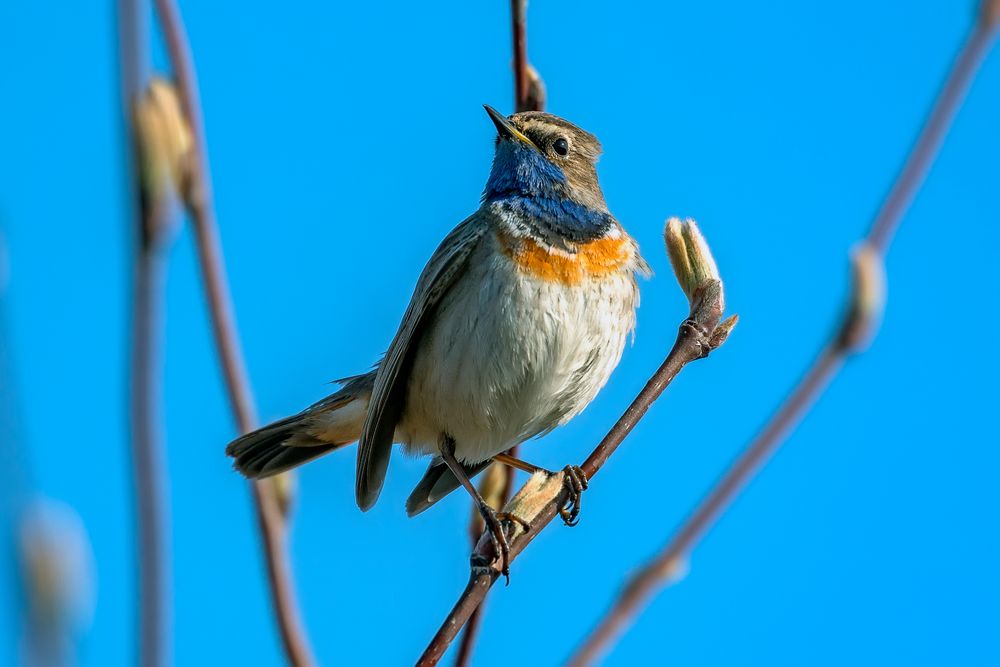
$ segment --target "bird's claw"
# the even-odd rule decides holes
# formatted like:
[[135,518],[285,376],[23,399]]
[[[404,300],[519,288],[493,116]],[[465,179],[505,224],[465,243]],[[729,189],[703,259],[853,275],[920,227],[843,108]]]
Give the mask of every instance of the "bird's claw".
[[507,531],[515,525],[519,525],[523,530],[528,530],[530,524],[510,512],[498,512],[485,503],[480,503],[479,510],[485,525],[485,530],[489,533],[496,558],[500,565],[501,573],[505,578],[507,586],[509,582],[510,548]]
[[566,504],[558,510],[566,526],[573,527],[579,523],[579,516],[583,491],[587,489],[589,484],[588,477],[580,467],[575,465],[567,465],[563,470],[563,484],[569,494]]

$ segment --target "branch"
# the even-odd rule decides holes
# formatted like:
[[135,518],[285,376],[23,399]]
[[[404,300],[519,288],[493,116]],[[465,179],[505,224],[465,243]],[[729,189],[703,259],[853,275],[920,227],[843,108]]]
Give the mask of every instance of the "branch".
[[[513,493],[516,471],[511,467],[494,464],[483,475],[479,485],[479,493],[491,507],[498,510],[508,503]],[[467,623],[456,653],[455,667],[465,667],[470,664],[472,653],[482,622],[484,608],[481,604],[474,612]],[[476,548],[485,525],[477,506],[473,503],[470,517],[469,534],[472,550]],[[518,446],[508,449],[508,455],[517,456]]]
[[138,572],[138,656],[140,665],[152,667],[169,663],[166,652],[170,643],[166,624],[168,580],[168,510],[164,500],[167,491],[166,466],[163,460],[163,441],[159,408],[161,391],[163,289],[166,262],[164,240],[169,223],[165,198],[157,195],[144,175],[143,168],[149,157],[149,144],[144,144],[139,108],[149,69],[146,5],[138,0],[121,0],[118,6],[120,77],[121,96],[130,150],[130,189],[134,202],[134,232],[136,241],[131,323],[131,346],[129,366],[129,419],[138,541],[136,560]]
[[[230,404],[241,432],[251,431],[256,421],[255,409],[237,333],[212,200],[211,181],[195,71],[185,30],[175,0],[156,0],[155,4],[161,21],[170,60],[174,70],[184,114],[190,125],[194,144],[186,181],[183,185],[183,197],[193,219],[199,259],[212,318],[213,335],[222,366]],[[264,544],[270,590],[285,653],[291,665],[304,666],[314,663],[297,608],[284,542],[284,518],[274,481],[251,482],[257,517]]]
[[[129,388],[130,406],[130,427],[133,452],[133,471],[139,529],[139,547],[137,558],[139,572],[140,628],[140,664],[150,666],[166,664],[165,651],[169,643],[165,621],[167,613],[168,572],[163,563],[169,562],[168,527],[169,523],[168,510],[164,500],[167,494],[166,465],[162,455],[164,446],[161,428],[160,400],[161,386],[163,289],[166,260],[156,240],[146,237],[137,248],[133,293],[132,334]],[[140,215],[140,225],[145,228],[158,225],[160,213],[144,210]]]
[[[690,302],[690,314],[680,326],[675,342],[665,360],[616,423],[581,466],[591,482],[604,464],[675,377],[688,363],[706,357],[710,352],[723,344],[736,321],[735,316],[720,322],[724,309],[723,286],[703,240],[692,220],[682,225],[677,219],[670,220],[666,237],[672,261],[682,256],[690,262],[686,267],[673,264]],[[417,663],[420,667],[436,665],[460,630],[483,600],[501,572],[490,540],[483,535],[472,557],[473,565],[469,582],[448,616]],[[515,527],[515,533],[510,543],[510,561],[514,560],[569,501],[560,475],[535,474],[507,506],[506,510],[526,520],[529,528]],[[694,274],[704,278],[696,284],[690,280]]]
[[761,468],[805,414],[851,355],[862,352],[875,332],[884,306],[884,257],[894,232],[929,170],[960,104],[993,40],[1000,15],[1000,2],[993,0],[983,4],[979,19],[962,47],[924,127],[872,226],[853,256],[854,278],[850,302],[839,326],[807,372],[763,430],[701,502],[660,553],[648,563],[627,583],[609,611],[574,654],[569,664],[578,667],[595,663],[636,617],[659,588],[671,582],[686,570],[689,554],[747,483]]
[[[538,73],[528,62],[526,44],[526,0],[511,0],[512,31],[515,111],[542,111],[545,103],[545,87]],[[466,627],[456,655],[455,667],[466,667],[470,662],[472,653],[482,621],[483,609],[481,605],[475,610]],[[509,501],[513,492],[516,472],[512,467],[496,467],[488,472],[489,478],[484,479],[483,485],[489,486],[497,483],[496,475],[503,475],[504,483],[499,492],[489,496],[481,487],[481,495],[489,501],[494,496],[497,501],[495,507],[502,507]],[[473,549],[475,548],[483,529],[482,517],[477,507],[473,504],[470,522],[470,533]],[[518,447],[516,446],[507,452],[516,457]]]
[[538,73],[529,63],[527,57],[526,30],[526,10],[527,0],[511,0],[514,84],[515,96],[515,108],[516,112],[529,111],[541,111],[545,104],[545,87]]

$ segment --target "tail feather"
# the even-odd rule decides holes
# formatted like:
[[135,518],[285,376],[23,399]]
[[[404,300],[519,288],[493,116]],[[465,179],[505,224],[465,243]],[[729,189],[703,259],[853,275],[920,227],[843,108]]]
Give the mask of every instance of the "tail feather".
[[289,470],[357,440],[360,434],[370,396],[374,372],[346,379],[341,389],[298,414],[278,421],[237,438],[226,447],[226,454],[234,459],[234,468],[250,479],[263,478]]
[[308,447],[290,447],[277,443],[262,446],[246,457],[236,457],[235,465],[245,476],[256,479],[264,478],[287,471],[325,454],[341,446],[339,445],[327,445]]
[[[440,457],[434,457],[423,477],[411,493],[406,502],[406,508],[408,516],[412,517],[424,511],[460,486],[460,482]],[[492,458],[476,464],[462,464],[470,479],[493,463]]]

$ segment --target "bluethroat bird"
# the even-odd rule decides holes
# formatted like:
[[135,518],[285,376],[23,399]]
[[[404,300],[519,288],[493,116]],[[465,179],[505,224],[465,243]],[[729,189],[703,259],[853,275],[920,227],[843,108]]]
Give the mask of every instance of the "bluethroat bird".
[[[385,355],[371,372],[343,379],[340,390],[301,412],[236,439],[226,448],[238,470],[251,479],[280,473],[358,440],[355,498],[362,511],[371,508],[381,493],[393,443],[401,443],[408,452],[433,456],[428,469],[405,505],[410,517],[421,512],[461,485],[477,502],[505,575],[510,557],[504,525],[519,519],[494,511],[482,498],[470,479],[496,461],[533,473],[542,469],[505,454],[511,447],[566,423],[590,403],[609,378],[634,327],[638,297],[637,274],[649,272],[635,242],[608,210],[594,167],[602,148],[593,135],[552,114],[528,111],[507,117],[486,105],[498,133],[492,167],[478,210],[447,235],[423,270],[403,319]],[[564,468],[570,500],[561,513],[567,524],[575,524],[586,479],[576,465]]]

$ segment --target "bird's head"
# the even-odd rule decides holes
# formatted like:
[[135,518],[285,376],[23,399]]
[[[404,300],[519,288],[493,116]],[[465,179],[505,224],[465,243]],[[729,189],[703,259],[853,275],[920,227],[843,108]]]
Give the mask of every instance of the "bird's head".
[[483,194],[484,202],[509,197],[522,197],[544,199],[568,199],[589,209],[606,211],[606,205],[599,185],[595,166],[601,151],[601,145],[593,135],[559,117],[544,112],[522,112],[505,117],[490,106],[484,107],[497,128],[496,150],[490,175]]

